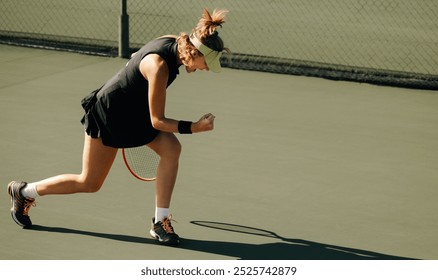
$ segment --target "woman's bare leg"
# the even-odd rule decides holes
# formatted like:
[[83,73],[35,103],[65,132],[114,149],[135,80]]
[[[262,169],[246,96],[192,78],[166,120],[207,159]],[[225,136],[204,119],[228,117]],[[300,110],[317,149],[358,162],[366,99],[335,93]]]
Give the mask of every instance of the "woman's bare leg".
[[177,177],[179,160],[181,149],[181,144],[173,133],[160,132],[156,138],[148,146],[156,152],[160,157],[160,159],[157,170],[156,189],[156,207],[163,208],[169,208],[173,191]]
[[101,139],[95,139],[85,134],[82,169],[81,174],[65,174],[49,178],[35,183],[37,186],[37,191],[40,196],[55,194],[70,194],[84,192],[95,192],[99,190],[109,172],[117,153],[117,149],[103,145]]

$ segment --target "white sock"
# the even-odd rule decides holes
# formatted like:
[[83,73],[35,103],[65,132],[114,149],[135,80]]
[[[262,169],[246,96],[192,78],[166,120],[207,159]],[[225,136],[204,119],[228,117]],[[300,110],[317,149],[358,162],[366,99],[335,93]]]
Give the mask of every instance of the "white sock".
[[155,223],[156,223],[163,220],[163,219],[168,217],[169,215],[169,209],[167,208],[162,208],[156,207],[155,212]]
[[34,183],[29,183],[21,190],[21,194],[25,197],[34,199],[38,197],[39,195],[37,191],[37,185]]

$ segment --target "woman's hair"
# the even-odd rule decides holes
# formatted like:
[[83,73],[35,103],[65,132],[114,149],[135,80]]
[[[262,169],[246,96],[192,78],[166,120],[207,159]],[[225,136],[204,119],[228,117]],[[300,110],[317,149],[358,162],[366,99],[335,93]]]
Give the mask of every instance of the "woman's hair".
[[[229,49],[224,47],[223,40],[218,36],[217,27],[222,27],[222,24],[225,23],[225,16],[228,11],[226,10],[214,10],[211,15],[206,8],[204,12],[195,29],[192,31],[199,40],[206,46],[216,51],[220,52],[225,51],[229,52]],[[183,64],[189,66],[193,63],[193,59],[201,55],[202,55],[193,45],[190,41],[188,33],[182,32],[178,38],[177,37],[178,48]]]

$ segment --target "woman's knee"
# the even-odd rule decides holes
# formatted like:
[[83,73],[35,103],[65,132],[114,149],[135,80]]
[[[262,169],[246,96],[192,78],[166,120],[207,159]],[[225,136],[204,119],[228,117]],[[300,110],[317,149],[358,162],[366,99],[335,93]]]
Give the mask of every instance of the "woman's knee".
[[175,157],[179,158],[182,151],[182,146],[178,139],[175,136],[174,139],[171,144],[170,153]]
[[156,144],[155,142],[152,148],[157,152],[160,157],[179,159],[182,150],[182,146],[181,144],[175,135],[171,133],[162,133],[159,140]]
[[160,156],[160,157],[164,158],[163,157],[170,159],[179,160],[182,150],[182,146],[180,142],[178,141],[176,137],[175,136],[175,140],[170,141],[163,150],[163,151]]
[[78,190],[80,190],[80,192],[87,193],[94,193],[98,192],[101,188],[103,184],[103,181],[99,180],[96,180],[92,178],[87,178],[87,176],[80,176],[82,177],[78,182]]
[[95,184],[90,184],[86,185],[85,192],[90,193],[94,193],[98,192],[101,188],[103,184],[99,183],[93,183]]

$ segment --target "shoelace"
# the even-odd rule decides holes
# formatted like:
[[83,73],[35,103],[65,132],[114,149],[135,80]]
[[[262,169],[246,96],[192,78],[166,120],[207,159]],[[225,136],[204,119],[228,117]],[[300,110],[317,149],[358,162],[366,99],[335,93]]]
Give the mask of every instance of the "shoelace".
[[32,206],[36,207],[36,203],[35,200],[25,199],[24,201],[24,205],[23,214],[24,216],[28,216],[29,211]]
[[[162,223],[163,228],[166,233],[173,234],[174,232],[174,230],[171,224],[172,219],[172,215],[169,215],[168,218],[165,218]],[[178,221],[174,220],[172,220],[176,222]]]

